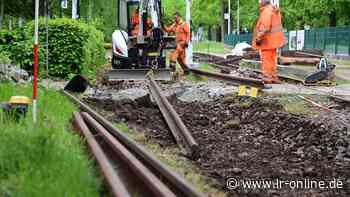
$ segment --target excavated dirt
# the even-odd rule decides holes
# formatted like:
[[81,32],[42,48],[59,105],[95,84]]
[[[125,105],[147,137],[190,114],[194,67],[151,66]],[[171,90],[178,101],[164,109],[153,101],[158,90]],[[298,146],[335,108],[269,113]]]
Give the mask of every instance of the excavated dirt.
[[[186,125],[200,145],[200,157],[196,162],[205,174],[216,179],[219,187],[226,190],[226,180],[231,177],[235,177],[240,180],[256,179],[281,180],[327,180],[340,179],[342,183],[342,189],[308,189],[292,190],[288,187],[281,190],[266,189],[260,190],[238,188],[234,190],[228,191],[228,196],[335,196],[350,196],[350,128],[337,119],[337,114],[326,113],[316,118],[305,117],[288,113],[273,99],[248,100],[243,102],[235,98],[227,98],[209,103],[183,103],[175,99],[171,99],[177,111]],[[143,130],[147,138],[154,140],[163,146],[175,146],[175,142],[162,117],[157,107],[146,98],[124,104],[106,100],[85,100],[91,105],[113,113],[113,115],[108,117],[111,121],[124,121]],[[350,115],[345,115],[348,121]]]

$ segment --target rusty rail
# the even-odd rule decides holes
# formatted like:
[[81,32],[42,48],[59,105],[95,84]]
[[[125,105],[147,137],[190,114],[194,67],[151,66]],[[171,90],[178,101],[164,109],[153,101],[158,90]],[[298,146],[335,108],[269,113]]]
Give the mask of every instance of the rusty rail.
[[153,193],[153,195],[161,197],[175,197],[176,195],[162,182],[143,164],[123,145],[117,140],[100,124],[89,115],[85,112],[83,112],[82,115],[87,124],[93,128],[96,132],[98,136],[102,137],[104,141],[108,144],[112,151],[119,156],[119,158],[125,162],[130,168],[142,181]]
[[108,160],[107,156],[104,153],[102,149],[95,139],[90,130],[85,123],[80,113],[74,112],[73,117],[73,123],[75,127],[80,133],[83,137],[84,136],[91,151],[96,159],[97,163],[99,166],[104,176],[108,186],[110,190],[111,195],[114,197],[131,197],[130,193],[127,190],[121,179],[114,170],[113,167]]
[[251,78],[244,78],[231,75],[227,74],[217,73],[205,71],[197,69],[191,69],[189,70],[195,74],[200,75],[201,75],[213,78],[220,80],[224,80],[235,84],[241,84],[250,85],[259,88],[264,88],[264,84],[262,80],[255,79]]
[[112,135],[118,140],[131,152],[144,163],[145,166],[152,168],[152,172],[159,175],[162,179],[173,186],[175,190],[181,192],[182,196],[191,197],[202,197],[207,196],[202,193],[198,191],[190,184],[163,164],[158,160],[150,153],[145,149],[116,128],[115,129],[114,125],[96,112],[87,105],[71,94],[63,90],[62,89],[62,93],[68,97],[75,103],[80,106],[81,110],[86,112],[97,121]]
[[150,93],[155,100],[175,139],[178,144],[185,150],[187,155],[191,156],[193,159],[198,158],[199,154],[199,148],[198,144],[193,137],[173,107],[169,102],[162,92],[161,88],[158,85],[155,80],[151,77],[149,77],[149,87]]
[[341,102],[345,102],[349,104],[350,104],[350,100],[345,98],[343,98],[339,96],[331,95],[330,97],[335,100],[337,100]]

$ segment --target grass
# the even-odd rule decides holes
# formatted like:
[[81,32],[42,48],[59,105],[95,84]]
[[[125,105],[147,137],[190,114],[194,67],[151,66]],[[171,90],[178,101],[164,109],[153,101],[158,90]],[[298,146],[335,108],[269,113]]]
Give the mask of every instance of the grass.
[[[18,122],[9,119],[1,110],[0,115],[0,156],[0,196],[20,196],[33,197],[50,196],[54,197],[69,196],[99,196],[100,186],[100,180],[96,174],[92,163],[87,156],[82,148],[82,143],[79,136],[71,133],[70,120],[73,111],[77,110],[75,106],[59,93],[49,90],[39,89],[38,94],[38,121],[34,125],[31,119],[31,109],[28,113],[27,116]],[[0,84],[0,101],[8,101],[11,95],[18,95],[31,96],[31,86],[16,86],[8,84]]]
[[116,123],[116,127],[133,139],[144,146],[154,154],[157,158],[171,169],[173,170],[183,177],[191,183],[202,192],[210,193],[213,197],[214,196],[222,197],[226,195],[222,192],[214,188],[215,181],[211,179],[207,178],[200,173],[200,169],[184,157],[179,156],[180,154],[180,149],[176,147],[160,147],[157,143],[153,143],[146,139],[143,133],[135,131],[129,128],[128,125],[123,122]]
[[[197,75],[192,74],[194,73],[189,73],[191,74],[186,75],[185,79],[189,81],[198,82],[204,81],[208,81],[208,78],[206,77],[201,76]],[[198,68],[198,69],[211,72],[218,72],[218,68],[217,70],[213,65],[209,64],[204,63],[206,64],[201,64]]]
[[350,68],[350,60],[341,60],[331,59],[330,62],[337,65],[345,66]]
[[221,54],[230,53],[232,48],[224,44],[225,43],[210,41],[202,41],[204,42],[194,43],[193,47],[193,51],[196,52],[204,52],[208,53]]
[[307,103],[296,95],[284,95],[277,98],[279,102],[280,103],[282,104],[285,110],[286,111],[293,114],[300,115],[311,115],[311,110]]

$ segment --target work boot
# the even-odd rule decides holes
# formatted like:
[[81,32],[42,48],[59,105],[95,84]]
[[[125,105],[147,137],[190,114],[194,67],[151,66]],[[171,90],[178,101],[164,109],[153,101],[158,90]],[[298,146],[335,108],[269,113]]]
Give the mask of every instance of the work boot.
[[176,61],[170,61],[170,65],[169,65],[171,72],[175,72],[176,70]]
[[272,86],[269,84],[265,84],[263,89],[267,90],[268,89],[272,89]]
[[282,83],[280,79],[278,78],[276,78],[272,80],[272,83],[275,84],[281,84]]
[[266,84],[273,84],[273,83],[272,79],[263,78],[263,83]]
[[171,77],[171,79],[174,83],[175,82],[178,80],[178,76],[179,77],[177,72],[172,72],[170,73]]
[[190,70],[186,64],[180,63],[180,65],[183,71],[184,75],[188,75],[190,72]]

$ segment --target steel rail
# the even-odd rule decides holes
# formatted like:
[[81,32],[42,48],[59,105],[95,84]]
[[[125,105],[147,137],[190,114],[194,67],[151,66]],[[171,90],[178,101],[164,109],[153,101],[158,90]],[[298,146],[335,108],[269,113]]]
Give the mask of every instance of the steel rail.
[[198,158],[199,154],[199,148],[198,144],[189,131],[183,122],[178,114],[170,103],[164,95],[161,89],[153,78],[154,77],[149,77],[149,89],[152,96],[155,100],[174,137],[177,143],[185,150],[187,154],[193,158]]
[[331,95],[330,96],[331,98],[335,100],[342,101],[340,102],[345,102],[349,104],[350,104],[350,99],[343,98],[339,96]]
[[143,161],[146,166],[150,166],[161,176],[176,187],[177,190],[182,192],[183,196],[192,197],[202,197],[207,196],[202,193],[198,191],[190,184],[185,180],[177,174],[175,173],[157,159],[150,153],[145,149],[116,128],[115,129],[114,125],[99,114],[87,105],[71,94],[69,92],[62,90],[62,93],[66,95],[69,98],[75,103],[80,106],[81,110],[85,111],[101,124],[129,150],[135,154],[138,158],[142,158]]
[[117,140],[100,124],[88,114],[85,112],[83,112],[82,115],[87,124],[92,127],[96,131],[98,136],[102,137],[104,141],[108,144],[112,151],[118,155],[120,159],[124,161],[130,168],[142,181],[153,193],[155,196],[164,197],[175,197],[176,195],[162,182],[143,164],[123,145]]
[[222,80],[230,82],[235,84],[239,84],[250,85],[259,88],[264,88],[265,86],[262,80],[255,79],[251,78],[245,78],[231,75],[227,74],[210,72],[192,68],[192,69],[189,70],[195,74],[214,78],[220,80]]
[[100,168],[100,169],[104,176],[107,184],[110,189],[110,192],[113,197],[130,197],[132,196],[127,190],[120,177],[117,175],[109,161],[107,157],[104,153],[102,149],[85,123],[82,117],[79,112],[74,112],[73,115],[73,123],[75,127],[79,132],[80,130],[80,134],[85,137],[87,144],[90,150],[93,154]]

